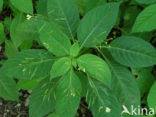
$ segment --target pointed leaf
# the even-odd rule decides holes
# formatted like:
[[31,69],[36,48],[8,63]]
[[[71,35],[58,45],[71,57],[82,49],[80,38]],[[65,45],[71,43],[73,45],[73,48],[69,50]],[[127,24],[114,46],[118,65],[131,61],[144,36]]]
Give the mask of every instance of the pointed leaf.
[[135,1],[141,4],[151,4],[156,3],[156,0],[137,0]]
[[53,64],[50,74],[50,78],[52,79],[63,75],[68,72],[71,67],[71,60],[67,57],[63,57],[65,58],[62,58],[58,60]]
[[17,26],[16,27],[16,34],[18,38],[22,38],[22,40],[30,40],[28,41],[33,40],[39,40],[39,36],[35,21],[37,20],[37,18],[35,19],[36,18],[32,18],[28,20],[26,20],[22,22]]
[[[18,47],[19,47],[19,46],[24,40],[24,39],[19,37],[18,33],[19,33],[17,30],[18,26],[25,20],[25,18],[23,14],[24,13],[21,13],[16,16],[15,17],[12,22],[11,25],[10,29],[10,33],[11,39],[15,46]],[[23,35],[23,32],[22,33]]]
[[79,53],[80,50],[79,45],[77,42],[73,44],[70,49],[70,56],[76,57]]
[[0,45],[5,41],[6,37],[5,36],[4,27],[2,23],[0,23]]
[[154,31],[152,30],[156,29],[156,22],[155,24],[156,16],[156,4],[153,4],[149,6],[142,11],[138,16],[133,27],[132,32],[145,32]]
[[58,84],[56,92],[56,112],[60,117],[64,116],[62,117],[74,117],[74,116],[76,113],[80,103],[81,95],[81,83],[79,79],[76,74],[75,74],[73,70],[70,71],[65,75],[61,78]]
[[140,106],[140,93],[139,89],[137,85],[134,77],[128,69],[123,66],[122,66],[113,60],[113,59],[106,49],[104,49],[103,52],[103,56],[104,56],[107,63],[108,64],[112,74],[112,88],[114,92],[118,98],[121,104],[121,105],[125,105],[128,109],[131,109],[131,105],[135,106],[133,107],[138,107],[139,104]]
[[105,61],[100,58],[100,57],[90,54],[86,54],[81,56],[80,56],[77,61],[78,64],[80,68],[81,69],[85,72],[89,74],[89,75],[97,80],[101,81],[101,82],[107,86],[111,87],[110,86],[111,82],[111,73],[108,66],[105,62]]
[[55,100],[54,95],[57,82],[53,80],[54,81],[49,81],[49,79],[47,78],[43,80],[42,80],[40,84],[34,89],[32,95],[30,99],[29,112],[30,117],[42,117],[54,110],[55,106]]
[[16,84],[14,80],[8,77],[4,74],[0,73],[0,97],[1,97],[7,100],[18,101],[18,90],[16,88]]
[[151,88],[151,86],[155,80],[154,75],[153,77],[152,71],[146,68],[140,68],[142,69],[138,68],[140,69],[132,69],[132,73],[137,77],[136,80],[138,85],[140,89],[141,94],[142,96],[146,93],[148,93],[150,88]]
[[149,108],[154,108],[152,109],[156,110],[156,101],[155,103],[156,95],[156,81],[152,86],[148,95],[147,101],[148,103]]
[[52,23],[48,23],[46,22],[41,26],[40,31],[40,39],[44,46],[51,52],[57,56],[62,56],[69,55],[70,51],[71,44],[70,41],[66,35],[58,29],[56,25]]
[[35,50],[31,49],[33,50],[27,50],[20,52],[15,55],[11,57],[4,63],[2,68],[2,72],[7,73],[7,75],[11,77],[15,77],[21,79],[23,78],[26,79],[40,78],[45,76],[49,73],[54,60],[54,57],[46,51],[42,50]]
[[23,13],[33,14],[33,7],[32,0],[11,0],[12,5],[13,5],[20,11],[25,12]]
[[18,89],[27,90],[33,90],[35,87],[36,89],[36,87],[40,82],[42,79],[43,78],[38,78],[40,79],[30,79],[32,80],[26,79],[22,79],[18,81],[17,86]]
[[78,24],[79,20],[79,14],[78,9],[75,3],[74,4],[74,0],[48,0],[48,2],[47,9],[49,18],[53,20],[59,25],[63,32],[65,32],[70,38],[74,39]]
[[94,117],[121,117],[121,107],[117,99],[113,93],[108,90],[108,89],[104,87],[104,85],[99,82],[98,82],[93,79],[93,80],[89,78],[89,84],[87,90],[86,96],[86,100],[88,104],[90,110],[91,110]]
[[123,36],[121,37],[120,37],[111,42],[109,49],[114,59],[121,64],[131,67],[135,67],[133,68],[140,67],[146,67],[151,66],[155,64],[156,64],[156,49],[149,43],[141,39],[136,37],[127,36]]
[[111,30],[114,25],[115,25],[118,13],[120,3],[109,3],[102,6],[100,6],[88,12],[81,21],[78,28],[78,40],[81,46],[80,47],[80,48],[85,47],[92,47],[102,42],[107,36]]
[[46,16],[48,15],[47,8],[48,3],[47,5],[48,1],[49,0],[38,0],[37,5],[37,9],[36,7],[37,13],[38,14],[40,14]]
[[10,57],[16,54],[17,54],[18,50],[12,42],[11,40],[5,40],[5,55],[6,53],[7,57]]

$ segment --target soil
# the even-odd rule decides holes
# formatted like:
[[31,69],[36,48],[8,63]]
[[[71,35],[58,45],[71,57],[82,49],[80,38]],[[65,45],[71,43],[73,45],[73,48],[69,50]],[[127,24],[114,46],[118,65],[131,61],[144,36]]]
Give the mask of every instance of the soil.
[[19,98],[19,102],[9,101],[3,100],[5,99],[0,98],[0,117],[28,117],[28,104],[27,100],[29,99],[29,93],[26,91],[20,91],[20,95],[21,95]]

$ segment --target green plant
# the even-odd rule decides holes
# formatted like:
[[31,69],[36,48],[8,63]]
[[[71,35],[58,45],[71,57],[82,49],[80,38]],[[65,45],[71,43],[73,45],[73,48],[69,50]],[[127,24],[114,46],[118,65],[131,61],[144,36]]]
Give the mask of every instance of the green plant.
[[[72,117],[76,116],[82,97],[84,97],[94,117],[127,117],[128,115],[122,113],[122,106],[126,106],[129,110],[132,106],[137,107],[141,104],[141,96],[149,91],[150,87],[155,80],[151,72],[152,66],[156,65],[156,50],[147,40],[145,31],[149,34],[156,29],[156,4],[150,5],[142,11],[139,10],[134,16],[132,12],[120,10],[123,4],[131,4],[136,5],[141,2],[135,0],[139,3],[126,1],[122,3],[121,0],[113,1],[110,2],[97,0],[91,1],[78,1],[74,2],[73,0],[41,0],[37,1],[37,14],[33,15],[33,5],[31,0],[22,1],[14,0],[9,1],[10,6],[16,15],[9,28],[10,31],[11,41],[5,39],[3,25],[0,24],[0,30],[2,30],[2,35],[3,39],[1,43],[5,41],[6,47],[6,55],[9,57],[8,60],[4,61],[3,66],[0,70],[0,96],[8,100],[13,100],[18,101],[18,89],[33,90],[30,100],[29,107],[29,117],[42,117],[46,115],[50,117]],[[156,104],[153,103],[153,97],[155,97],[155,84],[154,84],[148,97],[149,107],[155,108]],[[112,37],[108,36],[113,28],[113,34],[116,34],[115,28],[119,30],[123,34],[120,36],[116,35]],[[126,26],[122,28],[119,25],[121,17],[124,19]],[[146,2],[140,1],[144,4],[148,4],[156,2],[154,0],[150,2]],[[30,49],[35,42],[39,45],[35,45],[36,49]],[[143,78],[138,80],[133,77],[136,75]],[[132,22],[129,22],[129,15],[133,16]],[[14,82],[13,78],[17,78],[19,80],[17,84]],[[144,79],[143,73],[148,74]],[[125,12],[126,16],[122,16],[123,12]],[[80,9],[82,18],[80,20]],[[129,32],[131,28],[133,32]],[[151,81],[148,77],[152,77]],[[25,4],[24,7],[20,5]],[[21,51],[17,52],[19,48]],[[137,15],[136,21],[134,20]],[[133,27],[130,26],[134,23]]]

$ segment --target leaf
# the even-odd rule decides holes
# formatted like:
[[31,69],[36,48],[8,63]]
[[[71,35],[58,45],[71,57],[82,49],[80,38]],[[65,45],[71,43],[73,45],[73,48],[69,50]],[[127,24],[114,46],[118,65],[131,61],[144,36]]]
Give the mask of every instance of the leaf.
[[136,80],[138,85],[140,89],[141,95],[143,96],[146,92],[147,94],[149,90],[155,79],[152,73],[153,72],[146,68],[142,68],[140,69],[132,69],[132,73],[137,77]]
[[48,117],[60,117],[55,113],[50,113],[52,114],[48,115]]
[[[131,32],[131,29],[136,19],[136,18],[140,12],[141,10],[137,8],[139,7],[135,6],[129,6],[125,5],[125,8],[123,8],[125,11],[123,19],[124,21],[124,27],[121,29],[128,31],[128,33]],[[124,30],[123,33],[125,33]]]
[[80,15],[85,16],[83,15],[87,12],[84,11],[86,11],[86,7],[89,1],[90,0],[74,0],[78,8]]
[[21,51],[31,49],[33,45],[33,41],[28,40],[24,40],[24,42],[20,45],[20,49],[23,50]]
[[120,37],[111,42],[109,48],[108,48],[111,53],[111,54],[115,60],[121,64],[126,66],[135,68],[142,67],[146,67],[151,66],[155,64],[156,64],[156,51],[154,47],[149,43],[139,38],[130,36],[123,36],[121,37]]
[[30,49],[32,50],[27,50],[20,52],[17,54],[11,57],[4,63],[2,68],[1,71],[5,73],[10,77],[15,77],[21,79],[31,79],[44,77],[49,73],[54,60],[54,57],[46,51],[42,50],[40,50],[34,49],[36,50]]
[[0,45],[5,41],[6,37],[5,36],[4,27],[2,23],[0,23]]
[[54,63],[50,72],[50,78],[52,79],[63,75],[68,72],[71,67],[71,60],[67,57],[63,57],[65,58],[62,58],[58,60]]
[[100,6],[90,11],[84,16],[79,25],[78,30],[78,40],[80,44],[80,48],[82,49],[82,47],[92,47],[102,42],[107,36],[111,30],[114,25],[115,25],[118,13],[120,3],[109,3],[102,6]]
[[3,5],[3,0],[0,0],[0,13],[2,11]]
[[10,57],[16,54],[18,51],[14,44],[13,44],[11,40],[5,40],[5,55],[6,53],[7,57]]
[[73,44],[70,49],[70,56],[75,57],[79,54],[80,48],[79,49],[79,44],[77,42]]
[[18,89],[29,90],[33,90],[35,87],[36,89],[36,87],[40,82],[42,79],[42,78],[38,79],[33,79],[29,80],[25,79],[22,79],[18,81],[17,86]]
[[16,47],[20,47],[18,46],[24,41],[22,37],[21,39],[18,34],[17,28],[24,20],[24,16],[21,12],[19,15],[15,16],[15,17],[12,22],[11,25],[10,29],[10,33],[11,39],[13,43]]
[[4,20],[3,24],[4,24],[7,34],[10,30],[10,28],[12,20],[11,17],[6,17]]
[[149,108],[154,108],[152,109],[156,110],[156,101],[155,103],[156,95],[156,81],[152,86],[148,95],[147,101],[148,103]]
[[128,69],[123,66],[122,66],[113,60],[113,59],[106,49],[104,49],[103,51],[102,49],[102,54],[106,61],[109,66],[110,69],[112,74],[112,89],[114,93],[115,93],[121,104],[121,105],[125,105],[128,109],[131,109],[131,105],[135,106],[133,107],[138,107],[139,104],[140,106],[140,93],[139,89],[137,85],[134,77]]
[[156,0],[137,0],[135,1],[141,4],[151,4],[156,3]]
[[75,71],[71,70],[59,80],[58,85],[56,91],[56,114],[57,112],[58,116],[63,117],[61,116],[66,117],[74,117],[74,116],[76,113],[80,103],[81,95],[81,83],[78,77],[74,72]]
[[86,75],[81,72],[75,72],[76,74],[79,78],[81,82],[82,87],[81,96],[81,97],[85,97],[87,89],[87,85],[85,84],[88,84],[88,80]]
[[37,19],[34,18],[30,18],[32,19],[22,21],[21,23],[16,26],[16,34],[17,38],[19,38],[23,40],[30,40],[28,41],[37,40],[39,39],[38,27],[35,25],[37,25],[36,20],[39,20],[36,18]]
[[88,77],[89,83],[87,90],[86,96],[86,100],[88,104],[89,109],[91,110],[94,117],[121,117],[121,107],[117,99],[113,93],[108,90],[108,89],[104,87],[104,85],[99,82],[94,80],[93,78],[93,80],[89,78]]
[[155,24],[156,16],[156,4],[152,4],[154,5],[151,5],[144,9],[138,16],[133,26],[132,30],[133,34],[135,32],[145,32],[154,31],[152,30],[156,29],[156,22]]
[[83,16],[89,11],[94,8],[98,6],[103,5],[108,1],[105,0],[75,0],[76,5],[77,4],[80,14]]
[[18,101],[18,92],[16,88],[16,84],[14,80],[10,78],[8,78],[5,74],[1,73],[0,74],[0,97],[4,98],[6,100]]
[[67,36],[56,27],[57,26],[52,23],[46,23],[48,22],[44,23],[40,29],[40,39],[44,46],[51,52],[57,56],[62,56],[69,55],[70,51],[71,44],[70,41]]
[[11,0],[12,5],[18,9],[19,11],[30,14],[33,14],[33,7],[32,0]]
[[37,9],[36,7],[37,11],[37,14],[40,14],[46,16],[48,15],[47,10],[47,4],[48,0],[38,0],[37,5]]
[[59,25],[63,32],[65,32],[70,38],[74,40],[75,35],[79,21],[79,14],[78,9],[75,3],[74,4],[74,0],[48,0],[48,2],[47,9],[49,18],[53,20]]
[[100,57],[90,54],[87,54],[80,56],[77,61],[78,64],[80,69],[81,69],[88,74],[93,78],[95,78],[95,79],[100,81],[107,86],[109,86],[110,88],[111,82],[111,73],[108,66],[105,62],[105,61],[100,58]]
[[54,110],[55,106],[55,97],[54,99],[55,92],[57,81],[49,81],[49,79],[47,78],[43,80],[42,80],[40,84],[34,89],[32,95],[30,99],[29,112],[29,116],[32,117],[42,117],[49,113],[53,110]]
[[86,12],[87,12],[96,7],[99,6],[107,4],[107,0],[89,0],[87,5],[86,8]]

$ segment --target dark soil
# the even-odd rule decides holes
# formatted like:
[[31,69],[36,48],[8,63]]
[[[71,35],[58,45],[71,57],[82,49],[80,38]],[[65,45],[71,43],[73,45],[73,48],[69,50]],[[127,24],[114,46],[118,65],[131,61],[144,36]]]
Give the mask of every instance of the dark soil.
[[0,98],[0,117],[28,117],[28,107],[29,93],[28,93],[25,91],[20,91],[20,95],[21,95],[19,98],[19,102],[9,101],[3,100],[5,99]]

